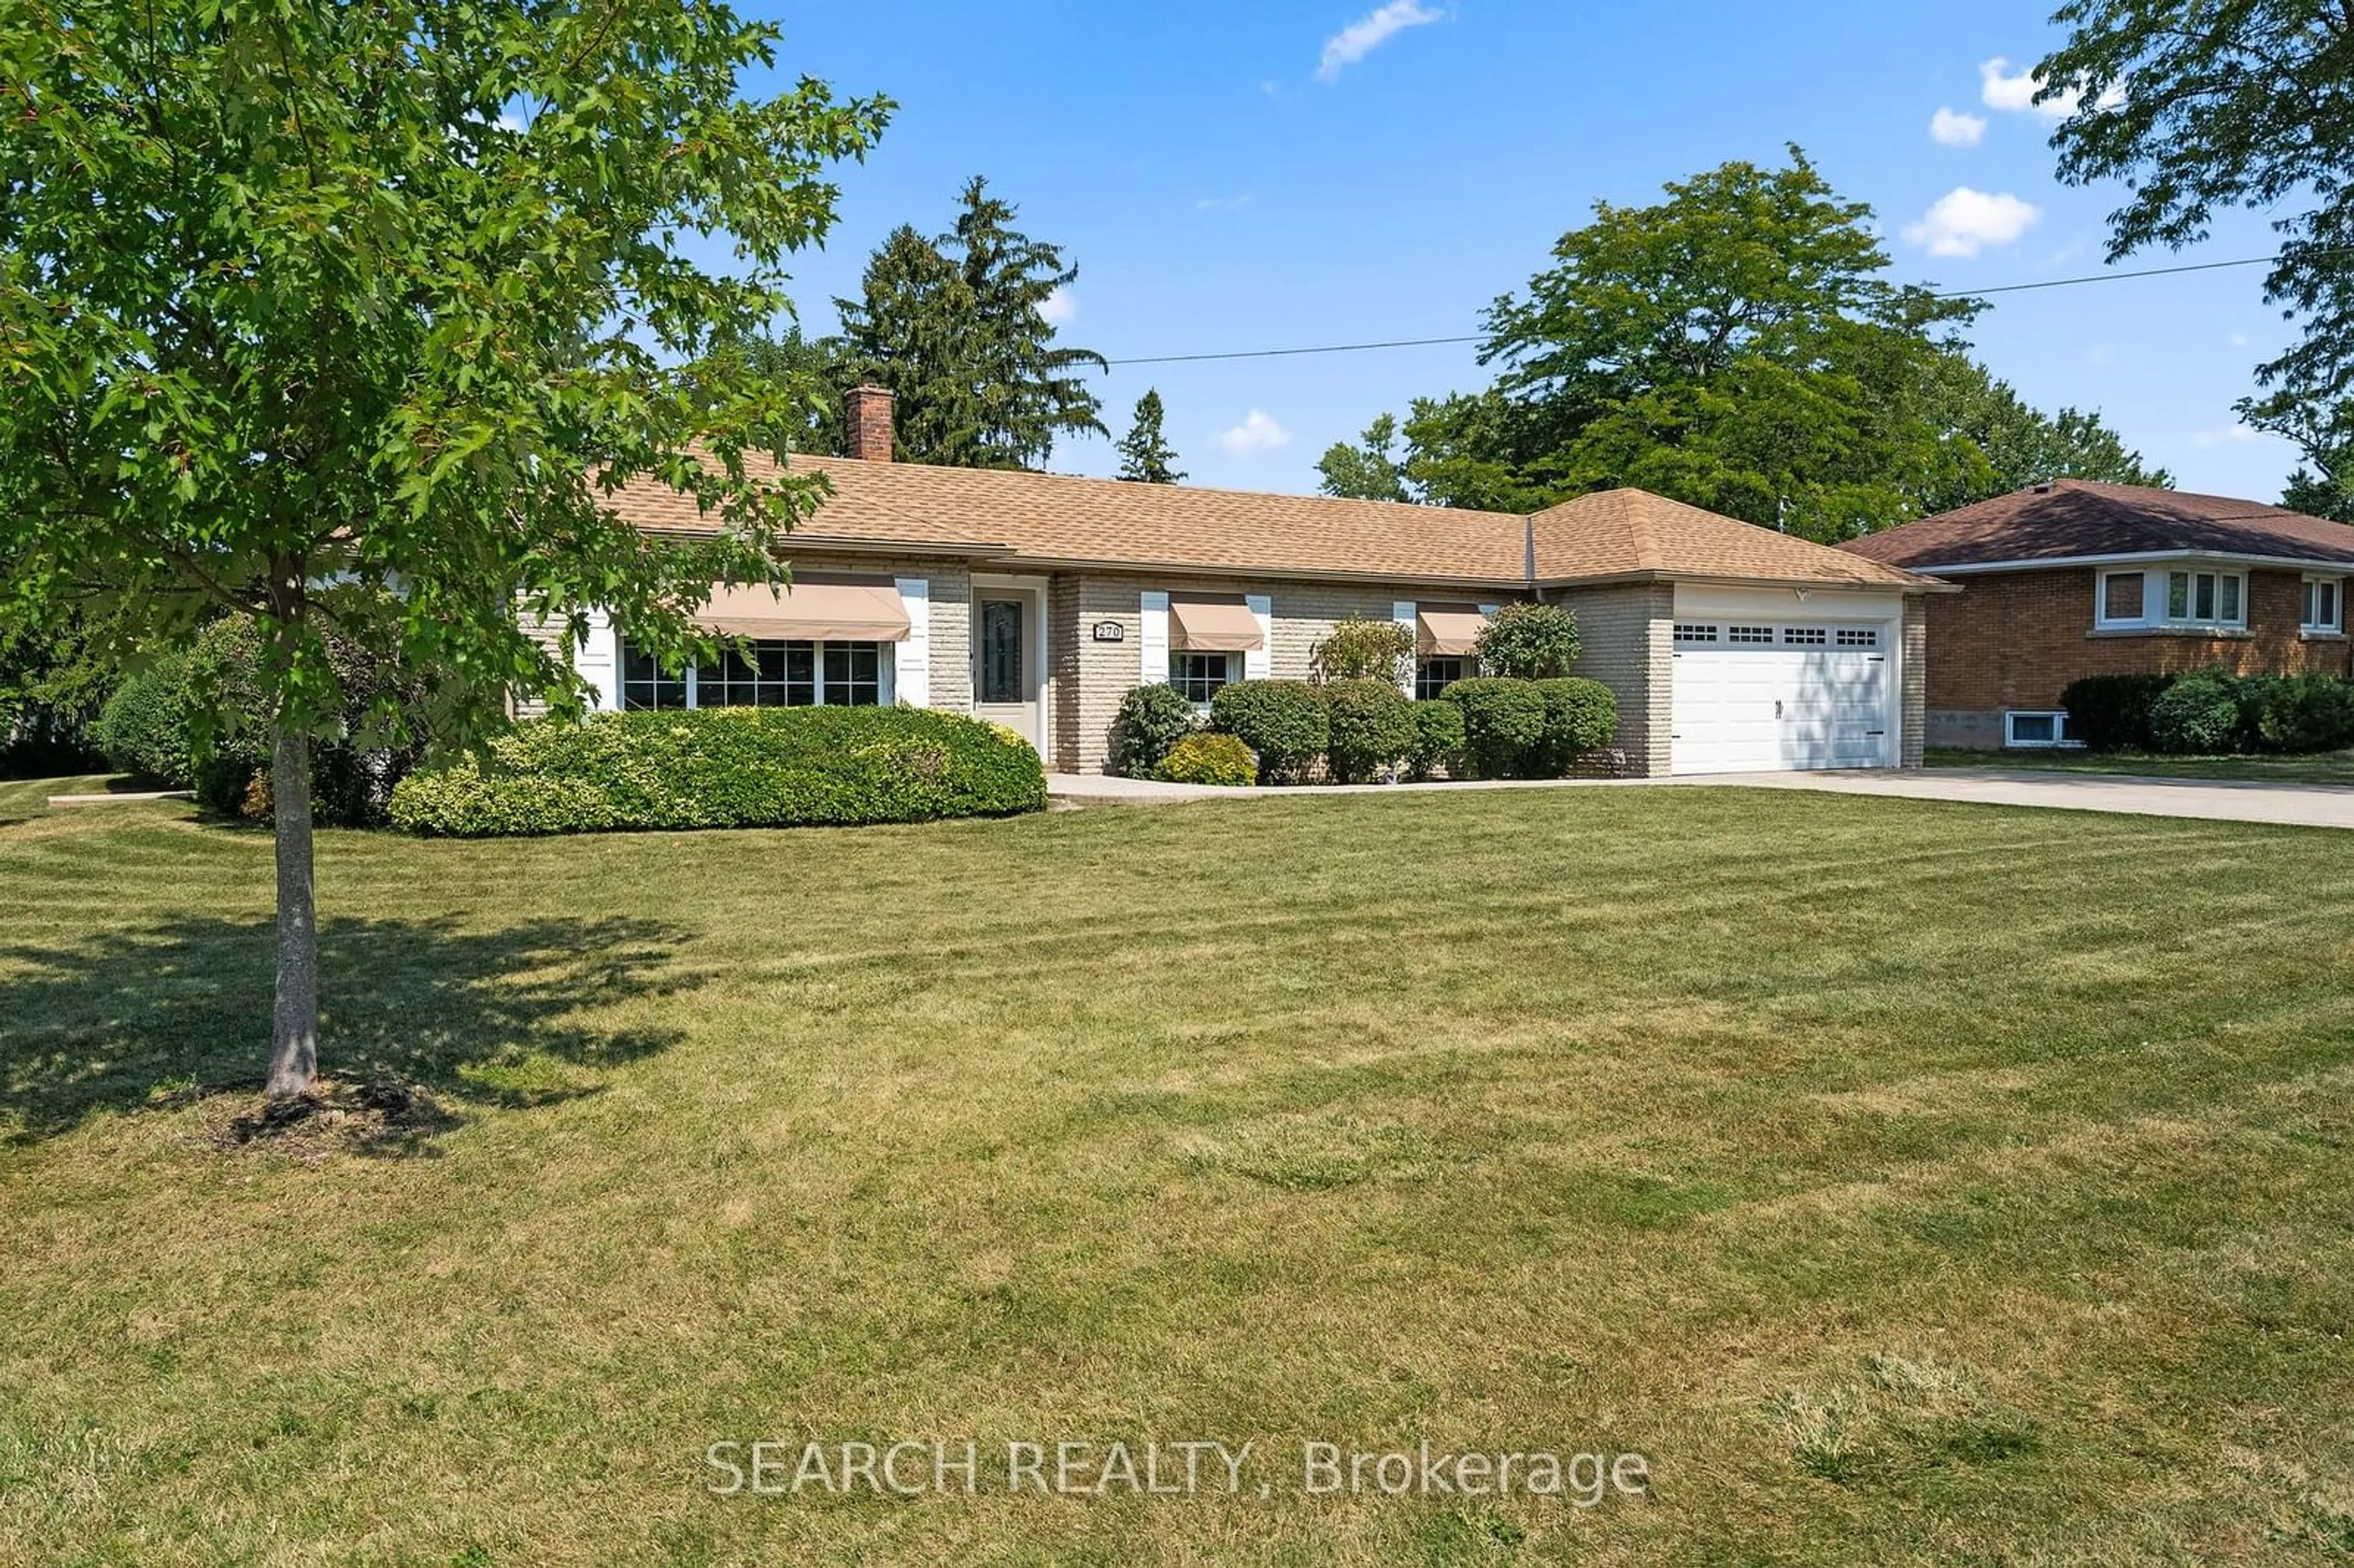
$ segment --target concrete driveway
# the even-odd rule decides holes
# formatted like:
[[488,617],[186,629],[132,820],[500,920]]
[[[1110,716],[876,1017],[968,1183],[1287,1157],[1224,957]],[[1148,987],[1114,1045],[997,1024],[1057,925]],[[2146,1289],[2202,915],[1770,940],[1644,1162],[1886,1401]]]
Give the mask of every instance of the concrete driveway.
[[1675,779],[1675,785],[1717,785],[1804,789],[1989,804],[2052,808],[2223,821],[2354,829],[2354,787],[2132,776],[1968,768],[1882,772],[1797,772],[1710,776]]
[[1495,789],[1690,787],[1765,788],[2354,830],[2354,787],[2299,785],[2016,770],[1929,769],[1914,771],[1789,772],[1696,776],[1671,779],[1489,781],[1278,789],[1223,789],[1093,776],[1051,775],[1047,783],[1054,806],[1144,805],[1203,800],[1313,799],[1339,794]]

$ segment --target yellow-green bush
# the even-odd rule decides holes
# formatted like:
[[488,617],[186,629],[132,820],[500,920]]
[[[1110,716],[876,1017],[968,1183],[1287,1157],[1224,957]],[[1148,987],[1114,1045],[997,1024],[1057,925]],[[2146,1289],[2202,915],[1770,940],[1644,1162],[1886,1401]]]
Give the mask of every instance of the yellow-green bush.
[[1196,733],[1178,740],[1162,759],[1154,776],[1166,781],[1228,787],[1249,786],[1256,781],[1258,762],[1248,746],[1234,736],[1217,733]]
[[390,812],[394,825],[415,832],[453,836],[499,836],[651,829],[844,825],[1015,814],[1044,809],[1044,770],[1036,751],[1011,731],[970,718],[917,709],[828,706],[596,715],[580,725],[535,719],[492,741],[487,769],[470,760],[411,773],[393,792]]

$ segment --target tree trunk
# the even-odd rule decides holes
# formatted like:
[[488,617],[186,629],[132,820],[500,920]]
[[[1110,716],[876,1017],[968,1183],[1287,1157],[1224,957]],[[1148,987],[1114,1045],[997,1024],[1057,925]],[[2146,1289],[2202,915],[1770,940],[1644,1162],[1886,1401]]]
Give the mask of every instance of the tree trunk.
[[273,1100],[302,1095],[313,1088],[316,1069],[318,950],[313,881],[313,842],[308,736],[301,732],[281,729],[275,741],[270,783],[274,821],[277,898],[276,932],[276,982],[270,1063],[265,1094]]

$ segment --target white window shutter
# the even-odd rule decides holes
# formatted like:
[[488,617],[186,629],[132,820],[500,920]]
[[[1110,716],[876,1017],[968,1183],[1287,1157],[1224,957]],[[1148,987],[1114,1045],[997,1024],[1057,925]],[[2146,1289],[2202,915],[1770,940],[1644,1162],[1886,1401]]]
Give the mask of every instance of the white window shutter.
[[1143,591],[1140,596],[1141,625],[1140,639],[1140,684],[1164,684],[1168,682],[1170,660],[1169,631],[1169,594],[1164,591]]
[[909,621],[907,636],[897,644],[891,662],[896,703],[912,707],[929,706],[930,632],[928,578],[898,577],[895,583]]
[[618,711],[621,707],[620,640],[609,612],[594,608],[587,612],[588,634],[586,641],[575,652],[575,669],[593,689],[595,706],[605,711]]
[[1260,647],[1246,652],[1244,662],[1245,679],[1262,680],[1269,677],[1272,667],[1272,630],[1271,597],[1267,595],[1246,595],[1246,605],[1259,625]]
[[[1417,601],[1399,600],[1393,603],[1393,619],[1412,638],[1418,637]],[[1410,652],[1399,682],[1405,695],[1414,696],[1416,688],[1416,658]]]

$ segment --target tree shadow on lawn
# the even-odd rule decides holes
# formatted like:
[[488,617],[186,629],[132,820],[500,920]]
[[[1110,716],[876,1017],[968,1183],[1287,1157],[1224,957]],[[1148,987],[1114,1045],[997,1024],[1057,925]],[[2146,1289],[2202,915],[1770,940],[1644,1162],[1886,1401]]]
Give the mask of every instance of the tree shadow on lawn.
[[[459,931],[451,921],[326,920],[320,930],[322,1119],[354,1124],[342,1144],[371,1154],[429,1152],[434,1137],[463,1122],[442,1100],[525,1108],[600,1091],[598,1070],[662,1051],[684,1037],[683,1030],[600,1027],[607,1010],[640,999],[670,995],[700,982],[669,969],[683,932],[660,921],[544,919],[492,931]],[[226,1095],[259,1096],[270,1030],[275,936],[270,922],[187,917],[66,946],[0,948],[0,959],[25,971],[0,977],[0,1148],[59,1136],[98,1113],[157,1110]],[[303,1118],[263,1114],[257,1105],[219,1131],[226,1144],[286,1132]]]

